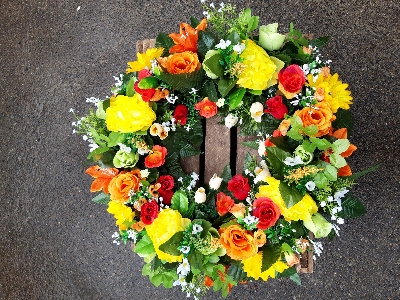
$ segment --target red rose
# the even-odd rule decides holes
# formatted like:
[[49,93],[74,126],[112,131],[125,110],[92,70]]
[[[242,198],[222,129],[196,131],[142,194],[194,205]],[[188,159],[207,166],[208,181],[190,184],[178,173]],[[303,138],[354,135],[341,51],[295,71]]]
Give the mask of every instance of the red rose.
[[234,205],[234,200],[230,197],[226,195],[222,192],[221,192],[217,194],[217,198],[216,205],[218,213],[221,216],[226,214]]
[[295,96],[294,95],[300,92],[305,83],[305,77],[303,72],[301,68],[297,65],[291,65],[286,68],[282,69],[278,74],[279,84],[278,89],[284,94],[286,98],[291,99]]
[[279,95],[276,96],[267,100],[266,103],[266,104],[268,108],[263,111],[266,113],[270,113],[274,118],[279,119],[283,119],[285,114],[289,113],[288,112],[288,109],[284,103],[282,103],[282,97]]
[[140,80],[147,77],[152,76],[152,75],[149,69],[142,69],[142,70],[138,72],[138,79]]
[[257,228],[261,230],[264,230],[274,225],[279,218],[280,216],[280,210],[278,206],[270,199],[265,197],[261,197],[256,199],[253,204],[253,215],[259,219],[259,223],[257,224]]
[[209,118],[215,116],[217,113],[218,108],[217,107],[216,103],[209,100],[208,97],[206,97],[200,102],[195,104],[195,109],[198,110],[200,115],[206,118]]
[[160,196],[163,198],[163,203],[167,205],[169,205],[171,204],[171,200],[173,196],[174,192],[172,190],[174,186],[174,180],[172,176],[170,175],[163,175],[159,177],[158,182],[159,184],[160,182],[161,186],[158,191]]
[[159,208],[156,202],[155,201],[151,201],[146,203],[141,206],[141,220],[144,224],[149,225],[153,223],[154,219],[156,219],[158,215]]
[[232,192],[235,198],[239,200],[245,200],[249,193],[251,189],[249,184],[248,183],[248,179],[239,174],[238,174],[234,176],[233,176],[231,180],[228,183],[228,190]]
[[188,108],[183,104],[179,104],[175,109],[173,118],[174,117],[176,121],[177,124],[178,122],[182,125],[186,125],[187,121],[188,112]]
[[165,158],[167,154],[167,148],[158,145],[154,145],[148,156],[145,159],[145,166],[148,168],[152,168],[159,167],[165,163]]

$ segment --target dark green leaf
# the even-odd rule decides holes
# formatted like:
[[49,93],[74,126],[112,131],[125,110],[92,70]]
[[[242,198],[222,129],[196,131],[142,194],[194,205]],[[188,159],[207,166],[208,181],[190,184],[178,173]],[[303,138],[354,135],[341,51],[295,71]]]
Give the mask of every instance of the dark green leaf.
[[195,28],[196,27],[200,24],[200,21],[196,18],[192,16],[190,17],[191,27]]
[[353,126],[353,122],[352,115],[350,110],[346,110],[339,108],[335,115],[336,116],[336,120],[332,123],[333,128],[336,130],[342,128],[347,128],[348,132],[348,136],[350,136],[352,134]]
[[106,193],[102,192],[96,196],[92,199],[92,201],[97,203],[102,204],[108,205],[108,204],[110,201],[110,196],[105,194]]
[[192,268],[199,269],[197,270],[202,270],[203,262],[203,258],[204,258],[203,254],[202,254],[197,250],[194,251],[188,255],[188,260],[191,267]]
[[295,274],[297,274],[296,268],[294,266],[292,267],[291,267],[287,269],[285,269],[282,273],[278,273],[277,276],[277,278],[280,278],[289,277]]
[[259,147],[259,143],[255,141],[245,141],[247,142],[242,142],[241,144],[247,147],[254,149],[258,149]]
[[181,74],[177,74],[161,73],[159,77],[160,77],[161,80],[174,87],[174,89],[183,93],[188,93],[193,88],[200,89],[203,77],[204,77],[204,71],[201,67],[199,70],[189,73]]
[[227,273],[234,281],[239,282],[245,280],[247,277],[245,272],[244,272],[242,263],[238,261],[233,261],[230,265],[228,269]]
[[268,155],[268,158],[274,169],[277,174],[283,176],[284,174],[284,169],[286,165],[283,162],[286,158],[291,156],[289,153],[282,150],[276,147],[266,147],[266,151]]
[[237,80],[238,79],[232,78],[221,78],[218,83],[218,90],[223,98],[224,97],[225,97],[236,84]]
[[166,56],[169,54],[169,50],[172,46],[176,45],[175,44],[172,39],[167,34],[163,33],[159,33],[159,34],[156,39],[156,47],[159,48],[164,48],[164,50],[162,54],[162,56]]
[[298,190],[297,189],[294,184],[290,185],[290,186],[286,183],[282,181],[281,180],[279,187],[280,192],[283,199],[286,207],[289,208],[296,204],[297,203],[303,198],[303,194]]
[[366,213],[366,210],[362,202],[351,194],[347,194],[345,198],[342,202],[342,211],[338,213],[338,216],[342,218],[354,218],[362,215]]
[[300,274],[294,273],[296,274],[292,274],[289,278],[293,281],[298,285],[301,285],[301,279],[299,275]]
[[171,208],[178,211],[183,215],[187,213],[188,209],[188,198],[186,194],[183,191],[179,190],[180,191],[176,191],[173,196],[171,202]]
[[201,225],[203,229],[200,235],[201,238],[205,238],[207,235],[209,231],[212,226],[212,225],[209,221],[203,220],[201,220]]
[[178,249],[178,248],[183,240],[184,236],[184,232],[182,231],[178,231],[180,232],[177,232],[166,242],[159,246],[159,249],[164,252],[171,255],[177,256],[181,255],[181,253]]
[[224,68],[220,65],[219,61],[223,59],[222,55],[218,53],[217,53],[213,55],[205,60],[204,60],[203,64],[213,73],[220,78],[222,78],[224,74]]
[[201,58],[204,58],[207,52],[208,51],[215,48],[216,42],[214,38],[210,33],[203,31],[199,31],[198,34],[198,40],[197,44],[198,48],[198,52]]
[[315,46],[320,49],[327,43],[330,37],[328,36],[322,36],[324,37],[320,37],[316,39],[311,40],[310,43],[311,46]]
[[370,172],[374,171],[380,166],[379,164],[373,167],[369,168],[366,170],[352,174],[351,176],[345,177],[344,178],[351,180],[356,180],[361,177],[369,173]]
[[186,144],[180,149],[179,154],[181,158],[184,158],[186,157],[200,155],[201,153],[201,151],[195,148],[191,145],[190,144]]
[[273,264],[277,262],[277,261],[280,257],[281,252],[281,248],[279,245],[275,244],[268,244],[262,247],[262,263],[261,272],[263,272],[269,269]]
[[230,40],[232,43],[232,45],[235,45],[241,42],[241,40],[239,34],[236,32],[234,31],[230,33],[226,38],[226,40]]
[[216,88],[214,82],[211,80],[209,80],[205,85],[203,90],[203,94],[211,100],[211,101],[216,102],[218,101],[218,96]]
[[232,175],[230,166],[229,164],[225,166],[222,174],[221,177],[223,180],[223,182],[227,183],[232,179]]
[[244,94],[245,96],[246,90],[246,89],[241,87],[237,89],[234,92],[229,95],[229,106],[231,110],[232,110],[239,106],[239,105],[242,101]]
[[245,155],[244,162],[243,171],[248,170],[252,167],[251,166],[254,162],[254,160],[252,156],[247,152]]
[[290,153],[294,151],[300,144],[299,141],[294,140],[286,136],[282,136],[280,137],[270,137],[270,141],[277,147],[285,151]]

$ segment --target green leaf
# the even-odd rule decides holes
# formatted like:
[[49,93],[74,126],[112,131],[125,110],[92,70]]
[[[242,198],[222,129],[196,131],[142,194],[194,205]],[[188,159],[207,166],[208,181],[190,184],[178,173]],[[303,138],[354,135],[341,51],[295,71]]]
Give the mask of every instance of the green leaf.
[[332,147],[335,153],[340,154],[346,151],[350,145],[350,143],[348,139],[339,139],[335,141],[334,142],[332,146]]
[[319,189],[323,189],[327,186],[329,182],[325,175],[322,173],[317,173],[314,177],[314,182]]
[[134,89],[134,84],[136,80],[135,76],[134,78],[133,76],[128,82],[126,86],[126,96],[131,97],[136,93]]
[[289,278],[293,281],[298,285],[301,285],[301,279],[299,275],[300,274],[294,273],[296,274],[292,274]]
[[247,152],[245,155],[244,162],[243,171],[244,173],[246,169],[249,170],[254,161],[253,157]]
[[224,97],[225,97],[236,84],[237,80],[238,79],[232,78],[221,78],[218,83],[218,90],[223,98]]
[[246,89],[242,87],[239,88],[234,91],[234,92],[229,95],[229,106],[231,110],[232,110],[239,106],[240,102],[241,103],[244,96],[246,92]]
[[186,144],[180,149],[179,154],[181,158],[183,158],[191,156],[196,156],[201,154],[201,151],[195,148],[190,144]]
[[220,259],[218,255],[212,254],[208,256],[208,262],[213,263],[211,264],[216,264],[219,260]]
[[241,40],[239,34],[236,32],[234,31],[230,33],[226,38],[226,40],[230,40],[232,43],[232,45],[235,45],[241,42]]
[[313,153],[316,148],[316,145],[307,140],[303,140],[302,147],[303,145],[304,150],[308,152]]
[[153,244],[149,236],[146,234],[141,238],[139,242],[137,242],[134,248],[134,252],[138,254],[144,256],[154,253],[155,251]]
[[163,81],[168,84],[174,87],[174,89],[180,92],[184,93],[188,93],[193,88],[200,89],[201,85],[204,75],[204,71],[201,67],[199,70],[189,73],[181,74],[177,74],[161,73],[159,77]]
[[294,267],[289,267],[291,268],[286,269],[281,273],[277,273],[277,278],[280,278],[289,277],[295,274],[297,274],[296,268],[293,266]]
[[[200,235],[201,238],[205,238],[208,234],[209,231],[212,226],[212,225],[209,221],[205,220],[202,219],[201,221],[201,225],[203,229]],[[194,219],[193,223],[195,221]]]
[[200,21],[196,18],[192,16],[190,18],[191,23],[191,27],[195,28],[196,27],[200,24]]
[[328,180],[332,181],[336,181],[337,180],[337,176],[338,170],[333,166],[329,164],[328,163],[325,167],[324,174]]
[[148,76],[140,80],[138,86],[141,89],[147,89],[156,88],[159,84],[159,82],[157,78],[152,76]]
[[262,95],[262,90],[254,90],[248,89],[248,92],[254,95],[257,95],[258,96]]
[[263,272],[269,269],[273,264],[277,262],[280,257],[281,252],[281,248],[279,245],[275,244],[267,244],[261,248],[262,252],[262,263],[261,272]]
[[108,204],[110,201],[110,196],[105,194],[106,193],[102,192],[96,196],[91,200],[96,203],[108,205]]
[[331,154],[330,157],[330,163],[334,166],[339,169],[340,168],[345,166],[346,164],[347,166],[346,160],[339,154],[335,152],[336,153]]
[[171,255],[177,256],[181,255],[181,253],[178,249],[178,248],[183,240],[184,238],[184,232],[182,231],[178,231],[180,232],[177,232],[166,242],[159,246],[159,249],[164,252]]
[[204,58],[207,52],[208,51],[215,48],[216,42],[214,38],[210,33],[203,31],[199,31],[198,34],[198,40],[197,44],[198,48],[198,52],[201,58]]
[[309,136],[312,136],[317,134],[318,132],[318,126],[316,125],[310,125],[308,126],[303,128],[302,131]]
[[248,24],[247,31],[248,32],[250,32],[254,30],[258,27],[259,21],[259,17],[257,16],[252,16]]
[[225,166],[223,171],[221,175],[221,177],[223,180],[223,182],[227,183],[232,179],[232,175],[230,166],[229,164]]
[[239,282],[244,280],[247,276],[243,269],[243,264],[239,261],[232,261],[227,271],[227,273],[234,281]]
[[150,277],[150,280],[154,286],[158,287],[163,281],[163,274],[155,274],[154,276]]
[[289,186],[288,184],[282,181],[281,180],[279,187],[280,192],[283,199],[286,207],[289,208],[291,207],[300,201],[303,197],[303,195],[293,184]]
[[259,143],[255,141],[245,141],[247,142],[242,142],[241,144],[247,147],[254,149],[258,149],[259,147]]
[[339,217],[344,218],[354,218],[362,215],[366,213],[366,210],[362,202],[351,194],[348,194],[342,202],[342,210],[338,214]]
[[171,202],[171,208],[178,211],[183,215],[187,213],[188,209],[188,198],[186,194],[183,191],[179,190],[180,191],[176,191],[173,196]]
[[199,270],[202,270],[203,268],[203,261],[204,255],[197,250],[194,251],[188,255],[188,260],[191,267],[192,268]]
[[313,145],[315,145],[318,149],[322,151],[327,149],[331,147],[332,144],[327,140],[324,138],[320,138],[310,137],[310,141],[311,141]]
[[154,271],[152,270],[151,263],[146,263],[148,264],[144,264],[142,270],[142,275],[145,276],[153,275]]
[[314,46],[320,49],[327,43],[330,37],[328,36],[322,36],[324,37],[320,37],[316,39],[311,40],[310,43],[311,46]]
[[351,180],[356,180],[361,177],[369,173],[370,172],[374,171],[381,165],[376,165],[376,166],[369,168],[366,170],[355,173],[350,176],[344,178]]
[[208,97],[211,101],[216,102],[218,101],[218,96],[214,82],[211,80],[209,80],[208,83],[206,83],[203,90],[203,94]]
[[114,147],[118,145],[118,143],[123,143],[125,140],[125,135],[123,133],[117,132],[111,132],[109,135],[109,139],[110,139],[108,143],[108,147]]
[[266,151],[268,155],[268,158],[273,167],[277,174],[283,176],[284,174],[284,169],[286,165],[283,162],[286,158],[291,156],[289,153],[282,150],[276,147],[266,147]]
[[203,63],[204,64],[210,69],[210,71],[220,78],[222,78],[224,74],[224,69],[219,62],[221,60],[223,60],[223,56],[221,54],[217,53],[214,55],[213,55],[205,60]]
[[159,34],[156,39],[156,47],[159,48],[164,48],[164,50],[162,54],[162,56],[168,56],[169,54],[169,50],[172,46],[176,45],[175,44],[172,39],[167,34],[163,33],[159,33]]
[[337,112],[335,113],[336,119],[332,124],[333,128],[336,130],[342,128],[347,128],[348,132],[347,132],[349,137],[352,133],[353,127],[353,122],[352,115],[350,110],[346,110],[339,108]]
[[296,140],[300,141],[303,140],[303,136],[300,133],[298,128],[292,126],[292,128],[287,132],[287,136],[295,140]]

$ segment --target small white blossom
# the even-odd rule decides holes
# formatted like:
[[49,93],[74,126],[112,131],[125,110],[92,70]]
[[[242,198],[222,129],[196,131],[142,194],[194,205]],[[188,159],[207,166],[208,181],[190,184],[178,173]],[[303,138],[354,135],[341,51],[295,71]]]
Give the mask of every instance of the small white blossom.
[[129,229],[128,231],[127,229],[128,237],[128,238],[132,239],[134,242],[135,244],[137,240],[137,233],[133,230]]
[[215,6],[213,2],[211,4],[210,2],[210,7],[215,8]]
[[140,175],[142,178],[146,178],[150,175],[150,171],[147,169],[143,169],[145,170],[140,170]]
[[89,145],[89,149],[90,147],[89,151],[91,152],[100,147],[99,146],[99,145],[95,144],[97,143],[92,143],[90,144]]
[[178,181],[182,183],[183,182],[183,178],[181,176],[180,178],[179,176]]
[[190,125],[186,125],[184,128],[189,132],[191,128],[190,129]]
[[193,227],[192,234],[194,235],[203,231],[203,230],[202,226],[198,224],[194,224]]
[[308,181],[305,185],[305,186],[308,191],[312,191],[314,190],[316,186],[314,182],[312,181]]
[[191,88],[191,91],[189,93],[193,95],[197,94],[197,92],[198,90],[194,88]]
[[252,226],[257,224],[259,220],[257,217],[251,215],[247,215],[243,220],[243,222],[249,226]]
[[179,274],[185,276],[190,272],[190,265],[187,258],[183,258],[182,263],[178,266],[177,270],[177,274]]
[[229,113],[225,119],[225,126],[229,128],[231,128],[236,125],[239,119],[238,118],[238,117],[230,113],[230,115]]
[[223,98],[219,98],[216,103],[217,107],[220,107],[224,106],[225,102],[225,99]]
[[199,175],[197,173],[193,172],[191,175],[191,176],[194,180],[198,180],[199,179]]
[[338,224],[344,224],[344,219],[342,218],[338,218],[337,221]]
[[228,48],[231,44],[231,41],[229,40],[224,41],[222,38],[219,43],[215,46],[215,48],[224,50],[224,49]]
[[70,108],[69,112],[70,112],[74,113],[74,109],[72,108]]
[[175,101],[179,98],[176,96],[173,95],[175,94],[171,94],[168,96],[166,96],[166,100],[170,103],[173,104],[175,104]]
[[203,11],[203,15],[208,19],[210,18],[210,16],[208,12],[207,11]]
[[182,246],[180,250],[180,252],[184,254],[188,254],[190,251],[190,246]]
[[326,202],[324,201],[323,200],[320,204],[321,207],[325,207],[326,206]]
[[233,47],[233,52],[234,50],[237,54],[241,54],[245,49],[245,45],[243,44],[238,44],[234,46]]
[[131,152],[131,148],[125,145],[126,144],[118,143],[118,145],[120,148],[120,150],[125,151],[123,152],[129,153]]
[[290,166],[294,166],[297,165],[302,164],[304,163],[301,158],[300,156],[295,156],[294,158],[290,157],[287,157],[284,161],[285,164]]
[[185,281],[186,276],[180,274],[178,279],[173,283],[173,286],[181,286],[183,287],[187,285],[186,279]]

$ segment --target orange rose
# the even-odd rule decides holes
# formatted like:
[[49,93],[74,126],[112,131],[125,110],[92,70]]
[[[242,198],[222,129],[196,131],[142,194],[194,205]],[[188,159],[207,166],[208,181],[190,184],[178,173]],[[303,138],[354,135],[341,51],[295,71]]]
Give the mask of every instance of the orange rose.
[[222,192],[220,192],[221,193],[218,193],[216,199],[217,197],[216,205],[217,211],[220,216],[222,216],[229,212],[230,210],[234,205],[235,204],[233,199],[229,196]]
[[145,159],[145,166],[148,168],[152,168],[159,167],[165,163],[165,158],[167,154],[167,148],[158,145],[154,145],[150,153]]
[[267,240],[266,239],[266,235],[263,230],[258,229],[254,234],[254,238],[258,247],[261,247],[266,244]]
[[220,238],[220,242],[226,250],[228,256],[236,260],[242,260],[250,257],[256,254],[258,248],[255,240],[253,237],[253,235],[238,225],[231,225],[225,229],[222,233]]
[[111,180],[108,187],[110,194],[111,200],[113,200],[122,203],[126,202],[129,198],[129,193],[130,195],[131,190],[138,191],[141,178],[139,169],[136,169],[129,172],[122,172]]
[[216,103],[209,100],[208,97],[206,97],[200,102],[196,104],[195,105],[195,109],[200,111],[199,114],[204,117],[207,118],[213,117],[213,116],[217,114],[217,107]]
[[304,127],[311,125],[317,125],[318,129],[318,133],[314,137],[320,137],[329,133],[332,126],[332,122],[337,118],[332,112],[329,103],[325,102],[319,102],[311,107],[306,107],[301,110],[296,111],[295,114],[301,118]]
[[158,61],[162,67],[166,69],[168,73],[173,74],[191,73],[201,68],[201,64],[196,53],[189,51],[184,51],[186,52],[177,53],[170,55],[167,57],[162,57],[158,59]]

